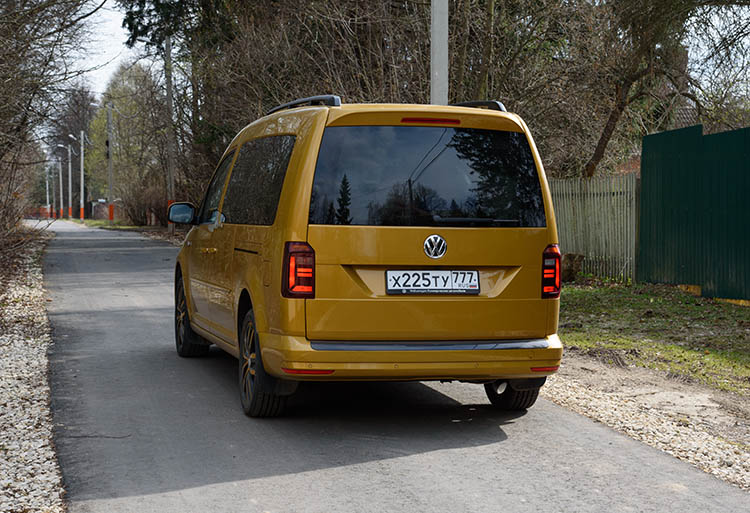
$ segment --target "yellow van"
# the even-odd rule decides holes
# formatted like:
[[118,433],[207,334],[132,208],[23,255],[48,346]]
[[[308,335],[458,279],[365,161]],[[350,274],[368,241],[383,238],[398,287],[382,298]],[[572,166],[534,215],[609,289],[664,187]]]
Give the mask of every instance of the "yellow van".
[[205,355],[212,343],[238,358],[241,405],[248,416],[278,416],[300,381],[399,380],[455,380],[484,384],[490,403],[502,409],[526,409],[535,402],[541,385],[559,366],[563,350],[557,333],[560,289],[560,258],[553,207],[541,161],[526,124],[496,101],[472,102],[449,106],[390,104],[342,104],[339,97],[331,95],[300,99],[278,107],[243,129],[229,145],[212,178],[199,209],[187,202],[170,205],[169,220],[193,225],[177,258],[175,280],[177,353],[183,357]]

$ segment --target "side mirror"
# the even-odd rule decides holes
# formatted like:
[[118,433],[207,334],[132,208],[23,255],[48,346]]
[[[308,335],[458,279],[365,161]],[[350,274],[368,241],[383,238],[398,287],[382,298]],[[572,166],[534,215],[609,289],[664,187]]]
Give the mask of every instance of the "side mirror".
[[196,210],[193,204],[188,202],[176,202],[169,206],[168,213],[168,218],[170,222],[181,224],[194,224]]

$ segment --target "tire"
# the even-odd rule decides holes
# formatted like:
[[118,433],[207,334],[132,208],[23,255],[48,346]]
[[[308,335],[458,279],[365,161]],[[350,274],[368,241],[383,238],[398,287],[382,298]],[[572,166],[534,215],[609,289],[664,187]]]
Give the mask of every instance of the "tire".
[[[524,390],[515,390],[506,382],[498,381],[497,382],[485,384],[484,386],[486,394],[492,405],[501,410],[508,411],[519,411],[529,409],[536,401],[539,394],[539,388]],[[504,391],[498,393],[498,385],[502,386],[505,385]]]
[[179,356],[184,357],[194,357],[205,356],[209,351],[210,345],[199,335],[193,331],[190,325],[189,315],[182,276],[180,276],[176,284],[175,297],[175,337],[176,349]]
[[282,414],[286,404],[287,396],[275,394],[276,379],[266,373],[262,361],[258,334],[252,309],[246,313],[243,319],[239,341],[239,389],[242,408],[245,414],[250,417],[275,417]]

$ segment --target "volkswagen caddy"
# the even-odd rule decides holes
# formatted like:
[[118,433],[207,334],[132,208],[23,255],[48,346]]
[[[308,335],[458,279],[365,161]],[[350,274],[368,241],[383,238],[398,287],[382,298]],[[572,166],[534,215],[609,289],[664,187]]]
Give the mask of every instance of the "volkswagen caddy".
[[189,203],[173,203],[168,214],[172,222],[192,225],[177,258],[175,273],[175,329],[177,353],[185,357],[205,355],[212,343],[238,358],[239,399],[247,416],[278,416],[300,381],[397,380],[456,380],[484,385],[490,403],[501,409],[526,409],[534,403],[546,378],[559,368],[563,348],[557,335],[560,287],[560,254],[550,193],[537,148],[523,120],[492,100],[447,106],[392,104],[342,104],[338,96],[328,95],[301,99],[278,107],[240,131],[227,148],[212,177],[199,208]]

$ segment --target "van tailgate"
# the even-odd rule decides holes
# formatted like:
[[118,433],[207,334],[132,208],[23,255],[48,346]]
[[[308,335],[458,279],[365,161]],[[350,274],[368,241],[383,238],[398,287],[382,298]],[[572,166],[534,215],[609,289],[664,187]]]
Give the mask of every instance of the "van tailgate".
[[[541,274],[542,254],[549,241],[547,228],[484,228],[388,227],[324,225],[309,225],[308,241],[316,253],[315,298],[306,300],[306,338],[313,340],[483,340],[534,338],[546,336],[547,300],[541,299]],[[386,284],[387,270],[426,271],[478,271],[479,293],[458,294],[437,292],[388,294]],[[438,259],[429,258],[424,249],[425,239],[434,233],[443,237],[447,245],[445,255]]]

